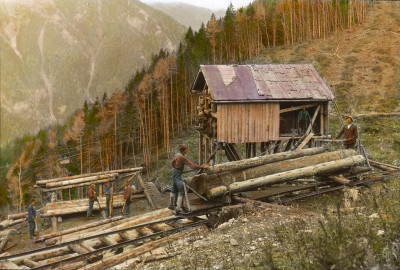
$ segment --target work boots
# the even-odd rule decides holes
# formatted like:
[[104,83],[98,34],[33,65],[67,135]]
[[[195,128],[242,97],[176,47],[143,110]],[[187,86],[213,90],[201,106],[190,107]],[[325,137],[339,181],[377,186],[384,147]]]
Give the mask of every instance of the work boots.
[[182,212],[183,210],[182,206],[183,204],[183,195],[179,194],[177,200],[177,204],[175,210],[177,212]]
[[178,194],[174,193],[171,192],[170,195],[170,200],[169,204],[168,209],[173,210],[175,209],[176,205],[177,196],[176,195]]
[[188,212],[188,207],[186,206],[184,206],[184,200],[185,196],[180,194],[178,195],[177,204],[175,210],[177,213],[181,212],[186,213],[184,212]]

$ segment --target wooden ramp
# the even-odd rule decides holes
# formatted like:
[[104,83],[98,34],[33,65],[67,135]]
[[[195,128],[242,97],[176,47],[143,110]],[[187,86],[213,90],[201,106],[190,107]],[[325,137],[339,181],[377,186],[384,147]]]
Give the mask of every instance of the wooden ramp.
[[151,197],[153,202],[156,209],[161,209],[167,207],[169,203],[169,194],[162,194],[158,189],[153,182],[145,182],[144,184],[149,193]]

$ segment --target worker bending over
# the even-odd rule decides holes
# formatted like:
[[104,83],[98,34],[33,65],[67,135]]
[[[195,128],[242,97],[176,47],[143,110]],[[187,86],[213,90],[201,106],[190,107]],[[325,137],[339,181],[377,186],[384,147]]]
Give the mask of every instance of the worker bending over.
[[183,198],[185,195],[185,190],[184,183],[182,178],[182,174],[184,170],[184,166],[186,165],[193,169],[208,169],[209,165],[207,164],[203,166],[196,164],[189,160],[186,156],[188,152],[188,147],[182,143],[179,147],[179,152],[174,158],[171,163],[172,168],[171,172],[173,181],[170,196],[170,202],[168,208],[172,210],[175,209],[177,213],[183,211],[182,204],[183,206]]

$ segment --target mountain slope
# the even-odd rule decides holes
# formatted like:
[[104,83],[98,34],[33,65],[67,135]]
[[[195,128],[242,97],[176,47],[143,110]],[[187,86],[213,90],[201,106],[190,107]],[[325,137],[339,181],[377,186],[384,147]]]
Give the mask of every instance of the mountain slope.
[[224,16],[225,12],[224,10],[213,11],[209,9],[183,3],[178,2],[172,3],[162,3],[158,2],[160,3],[155,3],[149,4],[153,7],[167,14],[179,22],[179,23],[188,27],[190,26],[193,30],[198,30],[203,22],[206,25],[211,16],[213,12],[217,18]]
[[183,36],[185,28],[163,13],[135,0],[91,1],[34,0],[30,1],[0,2],[1,94],[1,144],[27,132],[34,133],[40,128],[62,121],[86,100],[94,101],[97,97],[101,98],[104,92],[111,93],[117,89],[123,88],[134,73],[148,63],[152,54],[164,48],[170,51],[174,50]]

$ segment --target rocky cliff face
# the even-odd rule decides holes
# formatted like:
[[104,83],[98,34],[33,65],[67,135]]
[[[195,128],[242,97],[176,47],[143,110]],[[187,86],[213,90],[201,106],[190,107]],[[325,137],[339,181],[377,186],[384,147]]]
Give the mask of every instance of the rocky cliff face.
[[75,0],[71,1],[53,0],[24,0],[10,1],[0,0],[0,14],[1,126],[1,143],[3,144],[22,134],[35,132],[39,129],[55,123],[61,122],[85,101],[94,101],[97,97],[101,98],[105,92],[109,94],[124,87],[134,73],[148,63],[152,53],[156,53],[162,48],[172,51],[176,48],[186,29],[170,17],[136,0]]

